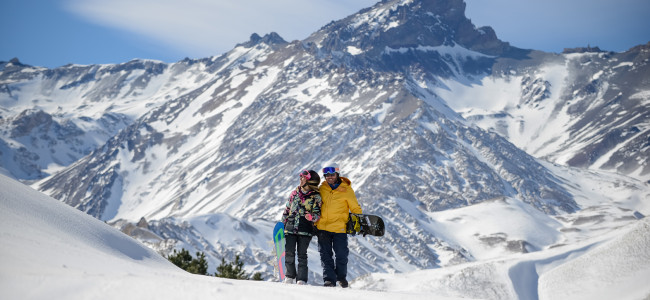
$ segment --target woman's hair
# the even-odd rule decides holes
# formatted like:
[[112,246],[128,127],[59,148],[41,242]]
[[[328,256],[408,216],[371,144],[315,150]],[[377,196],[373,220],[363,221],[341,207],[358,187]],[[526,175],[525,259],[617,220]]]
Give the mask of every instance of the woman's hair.
[[318,173],[312,170],[307,171],[309,172],[311,177],[310,178],[306,183],[312,190],[317,191],[319,190],[318,186],[319,186],[321,179],[320,181],[320,177]]

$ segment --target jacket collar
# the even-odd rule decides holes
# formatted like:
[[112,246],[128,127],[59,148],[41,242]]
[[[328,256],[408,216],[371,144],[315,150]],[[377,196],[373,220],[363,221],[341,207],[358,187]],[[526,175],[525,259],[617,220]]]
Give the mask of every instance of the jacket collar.
[[322,185],[331,190],[335,190],[337,188],[342,185],[351,186],[351,182],[348,178],[344,177],[339,177],[341,181],[340,183],[333,188],[325,181],[322,184]]

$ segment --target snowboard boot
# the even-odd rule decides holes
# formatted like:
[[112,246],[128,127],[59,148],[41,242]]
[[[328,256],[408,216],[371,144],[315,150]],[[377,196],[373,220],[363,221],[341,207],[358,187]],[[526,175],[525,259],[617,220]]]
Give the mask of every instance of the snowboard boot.
[[335,287],[335,284],[334,283],[329,281],[325,281],[324,283],[324,287]]
[[349,285],[348,281],[344,280],[342,281],[340,281],[338,282],[341,287],[344,288],[348,288],[349,286]]

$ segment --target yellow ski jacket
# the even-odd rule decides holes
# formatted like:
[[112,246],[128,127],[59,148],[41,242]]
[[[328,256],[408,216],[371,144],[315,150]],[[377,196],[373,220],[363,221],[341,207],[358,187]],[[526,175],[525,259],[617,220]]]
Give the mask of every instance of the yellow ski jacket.
[[348,178],[340,177],[342,182],[337,188],[333,190],[326,181],[321,184],[319,189],[322,200],[321,214],[321,218],[316,224],[318,229],[330,232],[339,233],[346,233],[346,226],[349,216],[349,212],[361,214],[362,210],[355,195],[354,191],[351,186],[351,182]]

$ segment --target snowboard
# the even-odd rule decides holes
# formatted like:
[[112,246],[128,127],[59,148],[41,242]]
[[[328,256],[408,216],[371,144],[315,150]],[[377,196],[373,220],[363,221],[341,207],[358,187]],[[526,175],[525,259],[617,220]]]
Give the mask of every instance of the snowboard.
[[377,236],[383,236],[385,231],[384,223],[382,218],[378,216],[374,215],[366,214],[356,214],[350,213],[346,231],[348,234],[353,235],[360,234],[364,236],[368,235]]
[[282,222],[278,222],[275,226],[273,230],[273,239],[275,247],[275,251],[277,260],[279,275],[281,281],[284,280],[285,274],[285,245],[284,226]]

